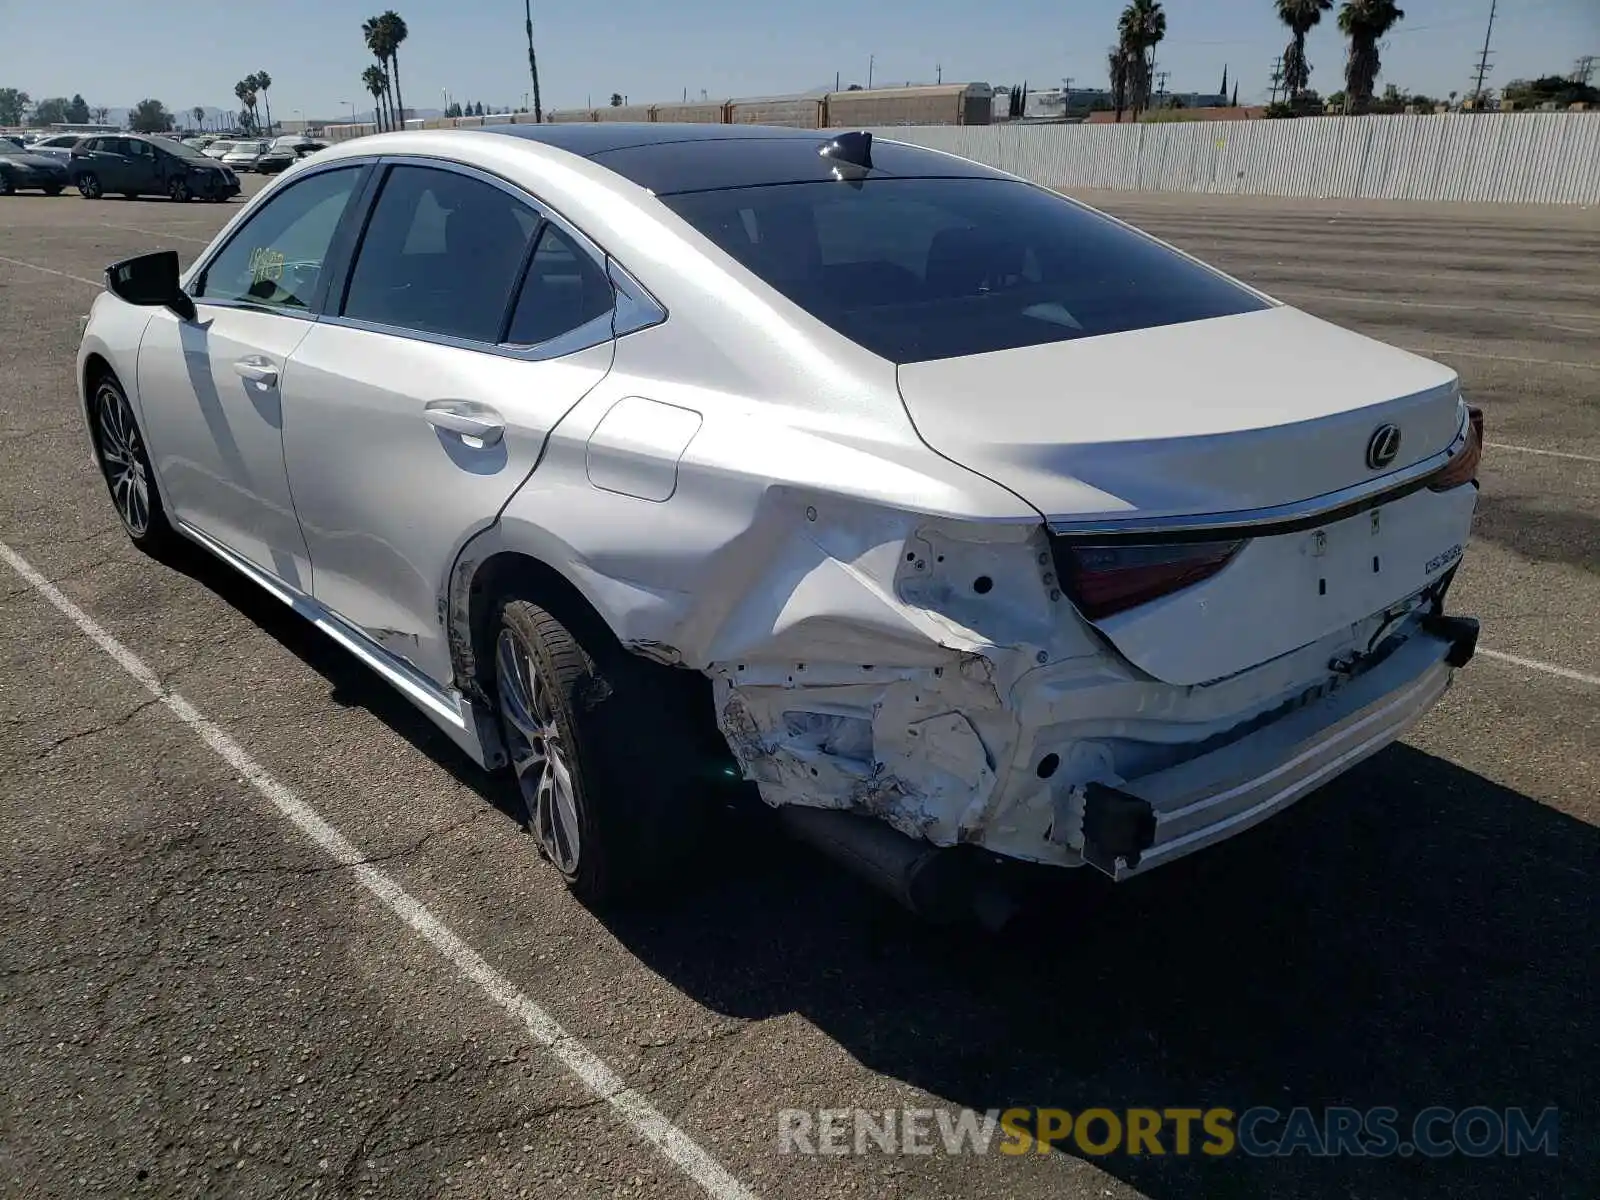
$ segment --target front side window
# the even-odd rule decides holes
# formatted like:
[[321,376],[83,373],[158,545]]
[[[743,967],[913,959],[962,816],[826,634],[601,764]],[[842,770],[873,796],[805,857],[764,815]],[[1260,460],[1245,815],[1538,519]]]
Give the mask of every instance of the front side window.
[[497,186],[456,172],[425,167],[397,166],[391,169],[374,207],[353,268],[341,312],[345,317],[398,328],[488,343],[501,342],[514,288],[539,225],[539,216],[531,207]]
[[195,295],[200,299],[232,301],[302,312],[311,307],[324,262],[340,220],[362,174],[362,167],[353,166],[318,173],[298,182],[269,201],[237,233],[206,269]]
[[1023,182],[978,178],[885,178],[854,185],[835,181],[797,183],[665,195],[662,201],[763,280],[826,324],[873,352],[898,363],[948,358],[1233,315],[1268,307],[1268,303],[1223,276],[1111,220]]

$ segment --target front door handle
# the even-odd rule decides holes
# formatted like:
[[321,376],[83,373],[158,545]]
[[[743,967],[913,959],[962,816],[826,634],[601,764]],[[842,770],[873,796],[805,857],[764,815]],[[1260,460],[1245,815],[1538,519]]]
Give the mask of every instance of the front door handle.
[[234,362],[233,367],[236,374],[245,380],[267,387],[276,386],[278,379],[278,370],[271,361],[259,356],[251,356]]
[[500,414],[487,406],[465,401],[440,400],[426,404],[423,414],[425,419],[435,426],[474,440],[484,447],[495,445],[502,439],[505,424]]

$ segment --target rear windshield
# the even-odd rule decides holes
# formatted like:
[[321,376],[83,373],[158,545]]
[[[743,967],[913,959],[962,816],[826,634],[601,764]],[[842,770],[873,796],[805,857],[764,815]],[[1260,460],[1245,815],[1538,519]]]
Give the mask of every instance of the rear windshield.
[[877,178],[861,182],[808,182],[667,195],[661,201],[777,290],[859,345],[897,363],[927,361],[1227,316],[1269,307],[1254,294],[1134,231],[1034,186],[1009,180]]

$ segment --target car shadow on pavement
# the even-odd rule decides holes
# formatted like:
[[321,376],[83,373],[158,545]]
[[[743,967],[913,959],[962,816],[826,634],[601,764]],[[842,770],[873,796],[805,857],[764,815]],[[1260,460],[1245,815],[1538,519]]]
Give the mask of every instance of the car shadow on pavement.
[[[1100,1168],[1161,1200],[1225,1196],[1358,1197],[1600,1195],[1595,1102],[1599,831],[1428,753],[1397,744],[1281,816],[1231,842],[1120,886],[1069,876],[1000,937],[953,933],[915,921],[808,852],[754,835],[723,858],[742,867],[669,911],[610,919],[610,927],[641,960],[705,1006],[742,1019],[797,1012],[869,1069],[927,1091],[935,1103],[984,1111],[1011,1107],[1106,1108],[1396,1107],[1402,1135],[1423,1107],[1561,1108],[1559,1156],[1428,1159],[1177,1157],[1168,1125],[1165,1157],[1096,1156]],[[773,1096],[776,1109],[816,1102]]]
[[329,698],[339,706],[363,708],[411,743],[427,757],[506,816],[523,825],[526,818],[515,790],[476,766],[442,731],[365,665],[289,607],[206,552],[183,543],[165,558],[166,564],[198,582],[240,612],[324,678],[330,686]]

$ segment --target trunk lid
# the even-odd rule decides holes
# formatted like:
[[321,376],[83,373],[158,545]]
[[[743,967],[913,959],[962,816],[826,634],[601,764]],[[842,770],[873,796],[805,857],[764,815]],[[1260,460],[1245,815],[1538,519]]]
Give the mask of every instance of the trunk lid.
[[[1462,428],[1457,376],[1444,367],[1285,306],[1217,319],[899,367],[901,394],[919,433],[934,450],[1010,488],[1065,531],[1084,523],[1100,528],[1279,508],[1385,481],[1449,448]],[[1093,621],[1130,661],[1158,679],[1192,685],[1236,673],[1353,625],[1441,578],[1466,541],[1476,496],[1419,491],[1383,507],[1316,527],[1262,527],[1244,546],[1216,575],[1152,602]],[[1369,446],[1385,426],[1400,431],[1394,455],[1377,466],[1369,465]]]

